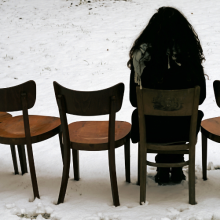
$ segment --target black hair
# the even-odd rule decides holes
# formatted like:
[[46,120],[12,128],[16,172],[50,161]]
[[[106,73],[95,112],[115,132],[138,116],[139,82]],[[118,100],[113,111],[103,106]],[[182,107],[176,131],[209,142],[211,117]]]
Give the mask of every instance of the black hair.
[[130,60],[127,63],[127,65],[130,69],[132,65],[132,57],[135,51],[140,48],[140,44],[147,43],[149,46],[150,44],[149,51],[152,57],[156,57],[156,60],[160,60],[160,57],[165,55],[168,48],[172,48],[174,44],[179,46],[178,47],[181,52],[181,56],[182,62],[189,60],[195,64],[201,64],[203,60],[205,60],[202,47],[201,46],[200,41],[196,32],[188,21],[183,14],[176,9],[171,7],[160,7],[157,11],[151,18],[148,24],[139,36],[135,41],[129,53]]

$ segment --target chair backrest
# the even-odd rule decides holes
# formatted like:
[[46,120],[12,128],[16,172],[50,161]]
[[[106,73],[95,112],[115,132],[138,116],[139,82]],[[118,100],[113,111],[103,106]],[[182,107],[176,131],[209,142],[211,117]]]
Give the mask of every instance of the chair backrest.
[[115,112],[118,112],[121,108],[123,99],[124,89],[124,84],[120,83],[116,85],[106,89],[97,91],[77,91],[66,88],[62,86],[56,82],[54,82],[54,88],[56,97],[61,96],[63,97],[65,105],[66,113],[77,115],[86,116],[92,116],[110,114],[110,98],[114,96],[115,98]]
[[179,90],[159,90],[149,89],[145,88],[141,89],[137,86],[136,90],[137,92],[137,99],[139,119],[140,129],[141,136],[144,136],[145,141],[146,139],[145,120],[144,115],[161,116],[191,116],[190,133],[189,140],[196,142],[196,130],[198,110],[200,90],[199,85],[194,88]]
[[36,97],[36,85],[34,81],[31,80],[24,83],[13,87],[5,88],[0,89],[0,111],[16,111],[23,110],[22,102],[21,97],[22,94],[26,94],[27,105],[27,109],[29,109],[33,107],[35,103]]
[[213,83],[214,91],[216,102],[219,108],[220,106],[220,81],[219,80],[215,80]]

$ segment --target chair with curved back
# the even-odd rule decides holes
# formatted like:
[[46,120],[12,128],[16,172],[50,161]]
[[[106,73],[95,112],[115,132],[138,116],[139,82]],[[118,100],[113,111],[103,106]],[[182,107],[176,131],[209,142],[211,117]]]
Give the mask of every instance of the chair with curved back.
[[[136,88],[137,94],[137,99],[139,120],[140,140],[140,151],[139,155],[140,163],[140,204],[146,201],[146,165],[158,167],[182,167],[189,164],[189,203],[192,205],[196,204],[195,197],[195,147],[197,139],[196,136],[196,131],[198,110],[200,87],[196,86],[195,88],[179,90],[161,90],[147,89],[145,88],[141,89],[138,87]],[[172,145],[175,143],[149,143],[146,138],[145,115],[160,116],[191,116],[190,128],[189,137],[189,143],[185,144],[177,143],[176,145]],[[189,160],[185,162],[177,163],[154,163],[146,160],[147,153],[178,154],[189,154]]]
[[[79,180],[79,156],[78,154],[79,150],[93,151],[108,150],[110,176],[113,200],[115,206],[120,206],[116,176],[115,157],[115,148],[125,145],[125,161],[126,181],[130,183],[130,131],[131,127],[130,123],[121,121],[115,121],[115,115],[121,108],[124,91],[124,84],[120,83],[112,87],[98,91],[90,91],[88,92],[71,90],[60,85],[56,82],[54,82],[54,88],[60,115],[63,134],[63,140],[64,148],[63,157],[64,165],[61,186],[58,200],[58,204],[63,203],[66,191],[69,176],[70,162],[70,149],[72,149],[74,176],[74,180]],[[93,116],[109,114],[109,121],[80,121],[72,123],[68,125],[66,113],[81,116]]]
[[[201,126],[202,142],[202,162],[203,176],[203,180],[207,180],[207,138],[218,143],[220,143],[220,117],[216,117],[212,118],[206,119],[201,122]],[[219,80],[215,80],[213,83],[214,92],[217,105],[220,107],[220,82]]]
[[[15,174],[19,174],[17,162],[17,158],[16,154],[15,145],[10,145],[12,158],[14,170],[14,174],[17,175]],[[0,123],[5,120],[12,117],[12,115],[6,112],[0,112]]]
[[[52,137],[58,133],[61,139],[60,119],[56,117],[31,115],[28,115],[28,110],[34,106],[36,98],[36,86],[35,82],[31,80],[19,85],[13,87],[0,89],[0,111],[17,111],[22,110],[22,115],[14,117],[9,118],[5,120],[0,123],[0,143],[5,144],[22,146],[27,145],[27,151],[31,176],[34,198],[40,198],[38,188],[36,175],[32,148],[32,144],[42,141]],[[22,153],[24,157],[22,160],[25,158],[25,152],[23,151]]]

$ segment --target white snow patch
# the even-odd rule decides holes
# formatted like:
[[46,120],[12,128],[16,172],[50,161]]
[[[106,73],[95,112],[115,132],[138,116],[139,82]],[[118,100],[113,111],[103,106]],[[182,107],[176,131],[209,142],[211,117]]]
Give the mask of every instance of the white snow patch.
[[49,214],[50,214],[54,211],[50,206],[46,206],[48,207],[45,207],[45,212]]
[[41,214],[39,214],[36,219],[37,220],[44,220],[44,219]]
[[213,215],[212,220],[220,220],[220,211],[216,211]]
[[10,213],[13,215],[17,215],[21,214],[21,210],[17,207],[15,207],[11,209]]
[[215,170],[213,163],[214,162],[209,162],[207,168],[207,170]]
[[5,205],[7,209],[10,209],[15,207],[15,204],[13,203],[11,204],[7,204]]
[[[116,119],[130,122],[133,109],[129,101],[129,77],[130,71],[126,66],[129,51],[134,41],[149,21],[150,17],[162,6],[170,6],[179,9],[187,18],[198,34],[206,60],[203,65],[205,71],[209,76],[210,80],[206,80],[207,97],[203,104],[198,107],[204,112],[204,118],[219,117],[219,109],[216,104],[213,92],[213,81],[219,79],[220,29],[219,23],[220,17],[219,11],[220,1],[212,0],[156,0],[143,0],[121,1],[105,0],[99,1],[93,0],[89,3],[79,4],[81,0],[15,0],[1,0],[0,5],[0,24],[1,30],[0,53],[0,74],[1,88],[13,86],[33,79],[37,85],[37,97],[35,106],[29,110],[29,114],[59,116],[59,112],[54,95],[53,80],[70,89],[88,91],[104,89],[120,82],[125,83],[125,91],[122,108],[117,114]],[[218,212],[220,205],[220,198],[219,183],[220,179],[219,160],[220,149],[219,144],[208,140],[208,159],[216,170],[208,173],[208,181],[202,181],[201,133],[199,133],[196,149],[196,174],[197,178],[196,191],[196,199],[199,203],[194,206],[188,206],[188,182],[184,181],[180,184],[174,185],[158,186],[154,181],[153,177],[156,173],[156,167],[148,167],[149,175],[153,178],[147,178],[147,198],[151,205],[139,206],[139,199],[140,187],[134,184],[137,179],[137,144],[131,144],[131,184],[125,184],[124,167],[124,151],[122,147],[116,149],[116,159],[117,177],[121,207],[133,207],[131,208],[119,208],[113,207],[109,177],[107,152],[90,152],[80,151],[80,167],[81,177],[80,181],[73,181],[73,167],[70,168],[70,176],[64,203],[57,205],[63,167],[58,136],[39,143],[33,144],[33,151],[37,178],[41,199],[33,199],[30,172],[24,175],[12,175],[13,167],[9,145],[0,145],[0,152],[1,157],[0,206],[1,219],[13,220],[22,212],[28,216],[43,212],[51,214],[50,220],[66,220],[91,218],[96,219],[104,218],[111,220],[117,215],[116,219],[124,219],[128,220],[141,219],[159,220],[168,214],[167,208],[172,207],[180,212],[178,218],[183,220],[198,219],[196,215],[206,220],[219,219]],[[68,123],[83,120],[108,120],[108,116],[94,117],[68,116]],[[149,160],[154,162],[155,154],[148,154]],[[183,169],[188,181],[188,169],[186,165]],[[14,117],[22,112],[11,112]],[[103,213],[101,217],[94,213]],[[37,205],[42,202],[42,206]]]
[[179,217],[180,212],[176,209],[172,207],[168,207],[170,208],[167,208],[167,210],[169,213],[167,215],[168,218],[172,220],[173,220]]

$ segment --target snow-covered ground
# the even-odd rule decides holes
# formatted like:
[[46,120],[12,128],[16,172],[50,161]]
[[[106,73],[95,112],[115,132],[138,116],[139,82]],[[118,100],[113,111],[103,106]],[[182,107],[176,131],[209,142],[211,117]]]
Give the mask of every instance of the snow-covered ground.
[[[205,101],[200,107],[205,113],[204,119],[219,116],[220,111],[215,102],[212,84],[215,79],[219,79],[220,59],[220,0],[138,0],[118,1],[104,0],[88,2],[80,5],[78,0],[0,0],[0,77],[1,87],[10,87],[24,82],[31,79],[37,83],[37,100],[35,105],[28,113],[33,114],[59,116],[54,94],[52,82],[56,81],[65,86],[77,90],[97,90],[109,87],[120,82],[125,83],[125,93],[122,109],[117,115],[118,120],[130,121],[130,117],[133,110],[129,101],[129,76],[130,72],[126,65],[129,50],[133,42],[156,10],[162,6],[172,6],[182,11],[199,35],[206,59],[204,63],[205,72],[210,76],[207,82],[207,96]],[[121,206],[114,208],[112,201],[108,165],[108,159],[107,152],[80,152],[80,165],[81,177],[80,181],[74,181],[72,167],[64,204],[56,205],[60,186],[62,171],[62,164],[58,137],[33,145],[36,170],[41,199],[33,201],[33,197],[30,173],[23,175],[14,175],[10,150],[9,146],[0,144],[0,219],[13,220],[19,219],[16,213],[31,214],[43,212],[53,213],[49,219],[64,220],[82,219],[89,220],[131,220],[135,219],[168,220],[182,219],[199,220],[220,220],[220,169],[220,162],[219,158],[220,150],[216,142],[208,141],[208,161],[213,163],[212,170],[208,171],[208,181],[203,181],[201,171],[201,134],[199,134],[196,150],[196,200],[198,204],[194,206],[188,205],[188,191],[187,180],[177,185],[158,186],[154,182],[153,177],[156,173],[156,169],[148,167],[147,204],[139,206],[139,188],[136,184],[137,174],[137,144],[131,144],[131,184],[125,183],[123,146],[116,150],[116,160],[118,183]],[[68,116],[69,122],[77,120],[107,120],[107,116],[91,118]],[[150,155],[152,162],[155,155]],[[186,175],[187,175],[187,168],[183,168]],[[20,114],[14,111],[13,116]],[[39,214],[38,219],[42,218]]]

